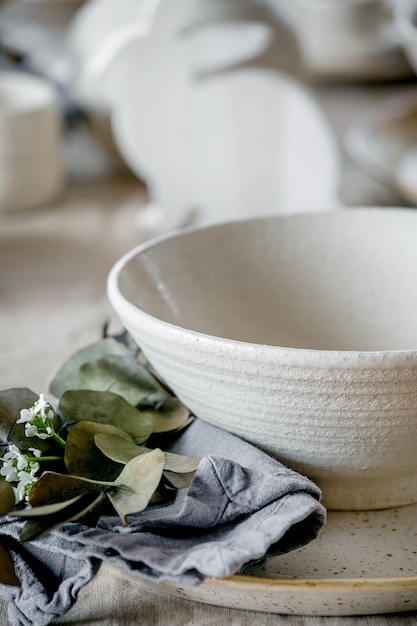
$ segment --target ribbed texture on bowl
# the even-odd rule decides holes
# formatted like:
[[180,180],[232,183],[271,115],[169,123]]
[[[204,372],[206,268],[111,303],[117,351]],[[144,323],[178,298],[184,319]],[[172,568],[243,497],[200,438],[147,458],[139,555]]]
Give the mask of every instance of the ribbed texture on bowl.
[[[291,467],[309,476],[324,489],[326,506],[337,509],[378,508],[407,504],[416,500],[417,476],[416,433],[417,398],[417,368],[410,363],[410,355],[391,368],[389,355],[376,359],[374,353],[364,354],[356,367],[315,367],[313,361],[324,356],[319,352],[310,352],[310,364],[292,366],[274,363],[278,351],[284,362],[291,362],[291,350],[246,345],[184,333],[167,324],[154,324],[152,319],[142,315],[138,324],[128,315],[121,319],[154,367],[195,415],[258,445]],[[414,473],[410,484],[410,467]]]

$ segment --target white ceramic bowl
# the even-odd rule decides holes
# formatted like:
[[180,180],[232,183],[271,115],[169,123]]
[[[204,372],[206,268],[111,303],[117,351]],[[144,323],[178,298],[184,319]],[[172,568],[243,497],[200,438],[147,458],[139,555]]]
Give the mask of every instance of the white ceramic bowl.
[[374,208],[249,219],[182,231],[150,241],[129,252],[113,268],[108,279],[108,294],[114,309],[154,367],[189,408],[202,419],[234,433],[272,453],[284,463],[311,477],[323,488],[325,505],[335,509],[366,509],[385,508],[417,501],[417,213],[411,210]]

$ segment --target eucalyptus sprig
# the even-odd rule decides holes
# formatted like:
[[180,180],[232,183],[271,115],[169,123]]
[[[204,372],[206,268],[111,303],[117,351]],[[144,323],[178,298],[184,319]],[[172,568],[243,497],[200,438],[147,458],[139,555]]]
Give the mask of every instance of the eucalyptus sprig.
[[94,524],[110,505],[126,525],[129,515],[142,510],[150,504],[175,497],[175,490],[189,486],[199,461],[163,451],[157,442],[174,436],[192,421],[190,413],[131,352],[126,346],[112,338],[107,338],[74,354],[60,369],[50,385],[50,392],[58,401],[52,403],[46,394],[35,395],[31,390],[20,388],[0,392],[0,516],[7,513],[25,519],[21,540],[32,540],[70,521]]

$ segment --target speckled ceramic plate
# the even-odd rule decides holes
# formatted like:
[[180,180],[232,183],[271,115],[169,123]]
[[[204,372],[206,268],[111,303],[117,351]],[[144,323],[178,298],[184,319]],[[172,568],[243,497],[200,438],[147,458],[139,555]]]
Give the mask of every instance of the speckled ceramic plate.
[[274,557],[264,563],[248,568],[245,574],[219,580],[211,579],[196,587],[184,587],[169,583],[154,583],[140,580],[145,584],[181,597],[214,605],[283,614],[314,615],[326,616],[335,615],[366,615],[417,610],[417,504],[400,508],[368,512],[329,512],[327,525],[319,538],[302,548],[285,555]]
[[413,204],[417,204],[417,97],[415,91],[390,99],[376,108],[365,112],[357,117],[351,124],[346,133],[345,140],[346,149],[352,159],[360,169],[375,179],[391,188],[400,196]]

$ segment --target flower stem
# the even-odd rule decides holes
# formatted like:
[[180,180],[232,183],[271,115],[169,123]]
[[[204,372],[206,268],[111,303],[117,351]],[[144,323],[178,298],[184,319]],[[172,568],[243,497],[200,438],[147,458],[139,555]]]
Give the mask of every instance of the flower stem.
[[40,457],[35,457],[35,461],[37,462],[50,461],[58,461],[63,460],[63,457],[57,456],[42,456]]
[[57,433],[53,432],[51,435],[52,438],[61,446],[65,448],[66,444],[65,440],[60,437]]

